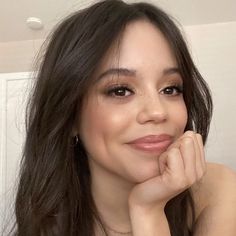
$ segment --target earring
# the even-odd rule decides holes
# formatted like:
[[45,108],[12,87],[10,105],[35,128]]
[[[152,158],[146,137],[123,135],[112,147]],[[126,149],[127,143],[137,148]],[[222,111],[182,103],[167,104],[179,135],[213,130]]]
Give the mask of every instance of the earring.
[[74,138],[74,145],[72,146],[76,146],[78,144],[79,140],[79,138],[77,134]]

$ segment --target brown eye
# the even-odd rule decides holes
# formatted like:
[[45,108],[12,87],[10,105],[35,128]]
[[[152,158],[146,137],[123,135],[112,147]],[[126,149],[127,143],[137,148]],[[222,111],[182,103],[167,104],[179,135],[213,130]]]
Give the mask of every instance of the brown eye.
[[126,97],[130,96],[133,92],[131,89],[126,86],[117,86],[113,87],[109,89],[108,90],[106,93],[108,96],[117,97]]
[[183,93],[183,89],[182,86],[169,86],[165,88],[161,91],[162,94],[171,95],[173,96],[178,95]]

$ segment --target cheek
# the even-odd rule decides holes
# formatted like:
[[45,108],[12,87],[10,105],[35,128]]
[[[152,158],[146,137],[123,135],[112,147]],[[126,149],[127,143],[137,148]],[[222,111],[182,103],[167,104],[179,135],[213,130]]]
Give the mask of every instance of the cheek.
[[175,110],[175,114],[172,115],[173,118],[175,123],[176,123],[176,127],[180,127],[179,128],[181,135],[184,132],[187,122],[188,117],[187,110],[185,103],[184,102],[178,107],[179,108]]
[[173,127],[175,131],[176,138],[180,137],[184,132],[186,127],[188,117],[187,113],[187,109],[185,104],[184,101],[177,101],[179,102],[169,104],[169,108],[168,113],[169,123],[170,127]]
[[113,139],[119,137],[122,133],[128,127],[127,114],[128,113],[121,109],[114,109],[114,105],[113,107],[101,105],[101,103],[93,102],[86,105],[86,109],[82,110],[82,118],[79,126],[80,133],[79,131],[81,137],[85,142],[89,140],[91,142],[97,145],[104,145]]

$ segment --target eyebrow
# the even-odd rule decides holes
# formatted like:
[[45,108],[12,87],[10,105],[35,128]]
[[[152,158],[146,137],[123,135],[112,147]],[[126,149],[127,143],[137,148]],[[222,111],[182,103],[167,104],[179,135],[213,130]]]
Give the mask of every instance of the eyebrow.
[[[105,77],[112,75],[118,75],[130,77],[136,77],[136,70],[133,70],[125,68],[111,68],[107,70],[100,75],[99,75],[97,80],[99,81]],[[171,67],[163,70],[162,76],[170,75],[175,73],[180,74],[180,71],[178,67]]]

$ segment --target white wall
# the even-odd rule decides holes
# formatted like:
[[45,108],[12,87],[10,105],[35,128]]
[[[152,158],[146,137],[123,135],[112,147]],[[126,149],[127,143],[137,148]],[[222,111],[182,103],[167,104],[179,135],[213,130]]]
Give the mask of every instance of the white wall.
[[218,162],[222,162],[230,166],[236,170],[236,102],[236,26],[236,22],[231,22],[227,23],[206,25],[185,27],[186,36],[189,42],[193,55],[195,61],[200,71],[212,90],[214,105],[214,113],[208,142],[206,147],[207,153],[207,160]]
[[35,56],[37,53],[43,41],[41,38],[37,40],[17,41],[0,43],[0,73],[10,73],[15,72],[32,71],[32,68]]

